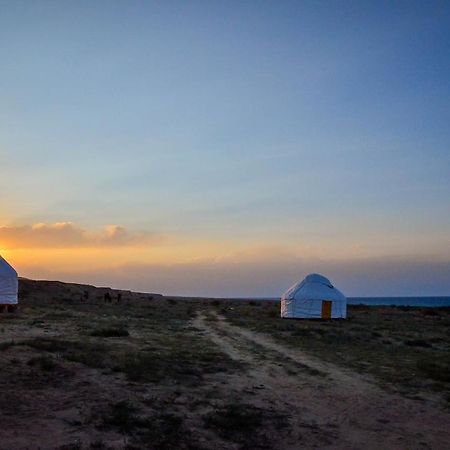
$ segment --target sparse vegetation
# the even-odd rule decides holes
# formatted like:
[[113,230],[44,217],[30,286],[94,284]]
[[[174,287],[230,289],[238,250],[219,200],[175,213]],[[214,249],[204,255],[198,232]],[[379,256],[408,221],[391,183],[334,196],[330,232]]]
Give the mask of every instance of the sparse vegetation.
[[127,400],[125,400],[111,404],[107,412],[103,415],[101,428],[114,429],[125,435],[132,435],[132,441],[141,448],[162,449],[162,450],[184,448],[185,444],[189,443],[189,430],[185,429],[182,418],[174,414],[161,411],[153,412],[148,416],[142,415],[142,410],[138,407]]
[[207,427],[214,428],[222,437],[227,438],[230,434],[242,439],[242,435],[254,433],[257,428],[261,426],[263,419],[263,413],[261,409],[248,405],[239,403],[225,404],[225,406],[210,413],[205,416],[205,423]]
[[447,357],[439,360],[427,358],[419,359],[416,364],[416,366],[423,375],[435,381],[446,383],[450,383],[450,355],[447,355]]
[[119,359],[119,364],[116,369],[124,372],[131,381],[157,382],[170,379],[181,380],[185,383],[197,383],[204,375],[236,369],[239,365],[200,339],[194,336],[189,337],[183,332],[178,338],[169,338],[156,347],[150,347],[142,351],[129,352]]
[[140,424],[140,420],[136,414],[138,410],[138,408],[126,399],[121,401],[117,402],[110,405],[109,409],[103,417],[103,421],[102,425],[105,427],[114,427],[122,433],[130,433]]
[[104,344],[97,343],[86,340],[80,341],[75,341],[53,338],[37,338],[33,339],[30,339],[17,343],[17,345],[25,345],[46,352],[57,353],[63,358],[67,360],[84,364],[90,367],[99,368],[104,367],[106,358],[108,357],[107,348]]
[[[187,450],[282,448],[285,442],[292,447],[299,442],[307,448],[331,445],[334,438],[332,426],[302,421],[300,410],[294,411],[285,402],[302,390],[303,383],[313,380],[318,389],[326,389],[332,379],[326,369],[291,358],[254,341],[244,342],[242,337],[220,327],[223,323],[236,325],[246,332],[255,331],[292,350],[300,350],[337,365],[375,376],[379,383],[395,392],[399,390],[423,402],[425,392],[450,403],[450,309],[418,309],[350,307],[348,321],[326,322],[284,320],[279,318],[279,304],[275,302],[167,298],[130,293],[123,296],[121,302],[104,303],[103,291],[91,287],[69,288],[62,283],[41,282],[27,287],[27,298],[21,302],[20,313],[2,316],[0,351],[0,381],[5,388],[0,399],[0,411],[9,421],[20,413],[19,423],[33,424],[45,440],[55,419],[65,434],[40,444],[42,448],[113,449],[119,443],[129,450],[158,449]],[[287,378],[295,385],[295,389],[281,399],[275,389]],[[37,409],[48,422],[35,420]],[[9,449],[14,437],[0,444]],[[277,382],[272,385],[264,384],[271,376]],[[198,315],[203,317],[203,327],[198,327]],[[208,333],[208,327],[215,332],[215,340]],[[261,369],[263,378],[257,381]],[[248,359],[242,359],[242,351]]]
[[185,427],[183,418],[173,413],[161,412],[157,412],[146,420],[145,425],[139,431],[137,441],[150,448],[165,450],[176,450],[182,448],[189,448],[193,450],[200,447],[191,443],[191,435],[190,430]]
[[41,370],[46,371],[51,371],[55,370],[56,366],[55,359],[49,356],[38,356],[30,359],[27,364],[30,366],[36,366],[40,368]]
[[12,340],[11,341],[1,342],[0,343],[0,351],[4,351],[17,344]]
[[278,431],[288,425],[286,414],[279,414],[273,411],[259,408],[249,404],[235,402],[237,403],[229,403],[205,415],[204,420],[205,426],[211,429],[223,439],[227,440],[231,440],[242,445],[242,448],[267,448],[269,447],[265,433],[265,425],[268,423]]
[[129,332],[124,325],[120,325],[118,326],[113,326],[98,328],[93,330],[90,334],[91,336],[102,337],[125,337],[129,336]]
[[387,383],[406,392],[416,392],[420,389],[435,392],[442,392],[444,399],[450,392],[450,384],[448,378],[448,356],[450,352],[450,308],[428,308],[390,307],[376,308],[364,306],[349,306],[349,319],[345,321],[328,321],[288,320],[279,318],[279,302],[264,302],[262,308],[251,308],[246,305],[238,305],[223,311],[223,315],[233,323],[242,327],[268,334],[280,342],[295,348],[299,348],[334,363],[352,368],[364,373],[375,375],[381,383]]
[[414,347],[425,347],[430,348],[432,347],[432,343],[423,339],[408,339],[404,341],[406,345]]

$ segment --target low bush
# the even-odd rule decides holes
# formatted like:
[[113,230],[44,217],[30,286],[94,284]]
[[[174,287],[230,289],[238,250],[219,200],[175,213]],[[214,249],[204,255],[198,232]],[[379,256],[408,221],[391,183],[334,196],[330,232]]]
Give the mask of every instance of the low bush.
[[226,439],[230,437],[230,435],[251,435],[255,430],[261,426],[263,419],[263,411],[250,405],[238,403],[229,404],[208,414],[204,418],[205,427],[214,429],[220,436]]
[[46,371],[51,371],[55,370],[56,366],[57,366],[53,358],[48,356],[40,356],[32,358],[26,363],[30,366],[36,366],[40,368],[41,370]]
[[[188,442],[190,432],[184,425],[182,417],[176,415],[171,413],[159,412],[149,417],[142,425],[138,431],[139,441],[140,442],[147,445],[150,444],[154,448],[161,450],[178,450],[181,448],[186,448],[186,443]],[[187,448],[198,448],[197,447],[189,446]],[[181,442],[185,445],[180,445]]]
[[109,326],[111,327],[107,327],[95,329],[90,333],[91,336],[100,337],[125,337],[129,336],[129,332],[125,327],[121,326]]
[[128,400],[124,400],[119,402],[111,404],[108,411],[103,415],[101,427],[109,429],[115,429],[121,433],[133,436],[133,441],[146,447],[138,447],[141,448],[156,448],[161,450],[185,448],[179,445],[181,441],[186,442],[186,437],[190,432],[183,426],[183,419],[175,414],[163,412],[155,412],[148,416],[139,415],[140,409]]
[[94,343],[87,341],[74,341],[52,338],[36,338],[23,341],[16,345],[25,345],[43,351],[54,353],[60,353],[62,357],[67,360],[81,363],[90,367],[99,368],[104,367],[105,358],[107,355],[107,348],[105,345]]
[[425,358],[417,361],[416,366],[425,376],[435,381],[442,382],[450,382],[450,360],[436,360],[429,358]]
[[260,408],[247,404],[238,402],[228,404],[209,413],[204,416],[204,423],[205,427],[211,429],[223,439],[241,444],[242,448],[270,448],[267,444],[267,438],[266,431],[270,422],[270,427],[280,430],[288,425],[287,415],[273,410]]
[[11,340],[11,341],[4,342],[0,342],[0,351],[2,351],[6,350],[11,347],[15,345],[16,345],[15,341]]
[[405,345],[411,346],[414,347],[420,347],[431,348],[432,346],[432,344],[422,339],[410,339],[404,341]]
[[423,309],[422,310],[422,315],[427,316],[440,316],[440,313],[433,308],[425,308]]
[[113,428],[117,429],[120,433],[130,433],[139,423],[138,417],[136,415],[138,408],[127,400],[124,400],[110,405],[110,409],[103,417],[103,421],[102,426],[106,428]]

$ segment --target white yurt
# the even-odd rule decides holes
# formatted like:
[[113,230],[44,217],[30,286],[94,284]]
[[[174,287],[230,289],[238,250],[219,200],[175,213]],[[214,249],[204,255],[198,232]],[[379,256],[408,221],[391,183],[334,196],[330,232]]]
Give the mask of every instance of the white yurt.
[[0,256],[0,305],[9,305],[18,303],[18,276],[15,270],[4,258]]
[[304,318],[323,319],[346,318],[347,314],[347,300],[343,293],[336,289],[326,277],[318,274],[309,274],[301,281],[296,283],[283,294],[281,298],[281,318]]

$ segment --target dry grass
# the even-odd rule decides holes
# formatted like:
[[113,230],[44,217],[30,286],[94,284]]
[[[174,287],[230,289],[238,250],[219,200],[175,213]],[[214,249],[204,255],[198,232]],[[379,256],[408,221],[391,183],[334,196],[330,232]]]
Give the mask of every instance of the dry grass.
[[299,348],[334,363],[376,376],[379,381],[414,395],[420,392],[440,392],[446,399],[450,394],[450,308],[431,309],[427,308],[411,308],[350,306],[348,320],[338,321],[315,321],[280,319],[278,302],[268,302],[258,307],[249,302],[241,303],[235,302],[227,308],[223,308],[220,312],[236,325],[268,334],[287,345]]
[[[52,448],[204,449],[219,448],[274,448],[280,429],[289,426],[285,411],[255,405],[249,402],[256,393],[239,392],[232,398],[228,390],[228,380],[237,380],[246,369],[245,364],[232,359],[190,323],[200,310],[213,326],[218,314],[224,316],[233,324],[269,335],[289,346],[298,347],[326,360],[376,376],[379,381],[413,395],[429,391],[450,398],[450,313],[448,309],[437,310],[349,307],[350,320],[334,322],[292,321],[279,319],[279,305],[275,302],[239,301],[166,298],[141,294],[123,294],[121,302],[104,303],[103,290],[73,285],[29,282],[21,285],[24,296],[19,313],[1,316],[0,329],[0,380],[6,393],[0,400],[0,415],[8,422],[4,429],[11,430],[11,439],[35,426],[42,437],[59,427],[58,446],[49,438]],[[286,373],[292,376],[302,372],[315,377],[323,373],[291,362],[286,366]],[[254,344],[253,351],[256,359],[262,361],[276,357]],[[47,417],[45,422],[37,420],[40,416]],[[39,442],[46,449],[46,442]]]
[[[203,423],[205,414],[213,409],[210,393],[211,376],[238,373],[243,366],[226,356],[211,342],[204,339],[189,323],[197,311],[209,307],[202,301],[155,298],[151,300],[142,295],[123,298],[121,302],[104,303],[103,296],[91,290],[88,299],[63,284],[58,285],[59,292],[48,291],[50,284],[44,289],[37,283],[37,292],[28,285],[26,299],[21,301],[20,310],[16,315],[1,316],[0,351],[1,364],[4,369],[0,374],[0,381],[12,394],[13,402],[21,405],[32,414],[38,415],[47,409],[50,415],[54,404],[68,403],[72,411],[82,400],[83,412],[81,416],[76,413],[64,426],[73,429],[67,436],[85,429],[87,437],[100,432],[99,439],[86,438],[64,444],[59,448],[117,448],[117,443],[110,447],[110,435],[124,435],[118,448],[141,449],[167,449],[202,448],[198,432],[192,433],[191,428]],[[10,408],[11,398],[0,399],[0,410],[10,415],[21,412]],[[173,399],[188,397],[182,407],[173,406]],[[196,417],[186,426],[186,415],[194,410]],[[42,398],[48,398],[48,404],[42,404]]]

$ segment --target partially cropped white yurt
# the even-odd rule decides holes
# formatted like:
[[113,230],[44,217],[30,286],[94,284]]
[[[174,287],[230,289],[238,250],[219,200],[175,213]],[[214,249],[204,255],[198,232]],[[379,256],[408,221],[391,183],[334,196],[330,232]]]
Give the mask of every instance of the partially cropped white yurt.
[[318,274],[308,274],[305,279],[295,284],[284,293],[281,298],[281,317],[286,318],[310,318],[321,319],[346,318],[347,314],[347,300],[343,293],[336,289],[326,277]]
[[15,270],[5,259],[0,256],[0,305],[18,304],[18,276]]

